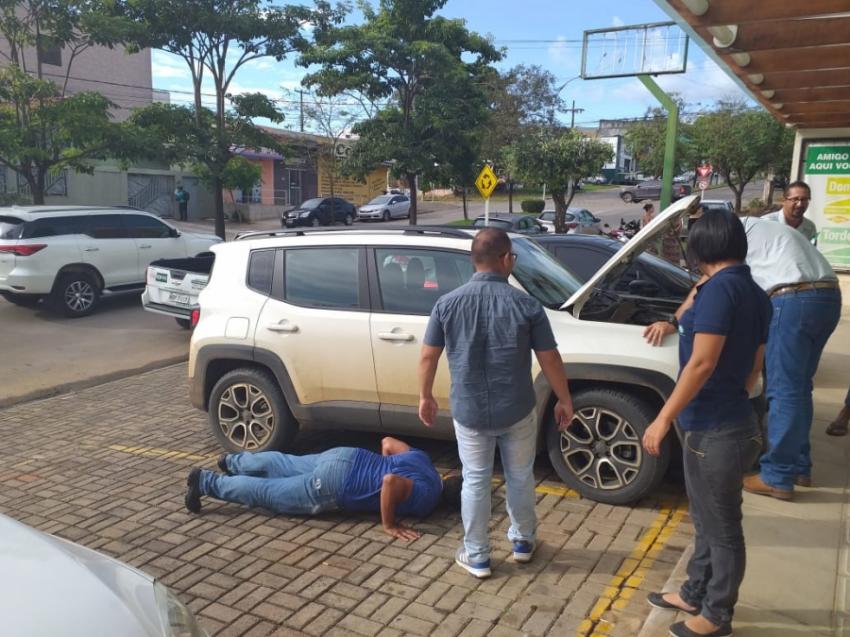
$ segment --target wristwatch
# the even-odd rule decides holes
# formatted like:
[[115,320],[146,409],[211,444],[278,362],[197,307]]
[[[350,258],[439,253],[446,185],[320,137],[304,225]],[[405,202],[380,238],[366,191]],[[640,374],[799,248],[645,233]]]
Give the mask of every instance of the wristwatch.
[[679,326],[679,322],[675,315],[674,315],[666,321],[669,323],[678,331]]

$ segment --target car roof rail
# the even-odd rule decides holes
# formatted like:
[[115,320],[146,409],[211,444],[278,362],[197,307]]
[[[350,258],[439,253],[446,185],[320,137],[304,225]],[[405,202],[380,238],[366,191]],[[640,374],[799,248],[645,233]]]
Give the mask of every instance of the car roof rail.
[[267,237],[290,236],[305,236],[315,233],[342,232],[357,233],[377,233],[419,235],[435,235],[456,238],[471,239],[469,232],[459,227],[432,225],[433,226],[412,225],[402,227],[373,229],[344,227],[338,228],[292,228],[262,231],[247,231],[238,233],[233,240],[255,239]]

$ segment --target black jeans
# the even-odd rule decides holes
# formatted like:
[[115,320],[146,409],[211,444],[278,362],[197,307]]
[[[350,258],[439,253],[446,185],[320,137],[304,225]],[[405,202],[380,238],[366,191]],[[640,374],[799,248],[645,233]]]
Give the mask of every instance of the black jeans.
[[744,423],[724,424],[710,430],[685,432],[683,442],[684,469],[691,516],[695,527],[695,551],[687,567],[688,580],[681,588],[680,595],[687,604],[701,609],[701,614],[712,623],[719,625],[730,624],[745,570],[745,545],[742,526],[742,478],[751,468],[761,449],[762,436],[754,416]]

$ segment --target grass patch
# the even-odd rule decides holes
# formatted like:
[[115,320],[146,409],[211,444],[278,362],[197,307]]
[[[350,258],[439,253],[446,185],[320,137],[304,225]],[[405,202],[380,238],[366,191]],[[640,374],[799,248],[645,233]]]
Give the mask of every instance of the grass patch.
[[615,190],[619,189],[619,186],[614,184],[583,184],[581,190],[576,193],[585,192],[602,191]]
[[447,225],[451,226],[466,227],[472,227],[474,219],[463,219],[461,218],[448,223]]

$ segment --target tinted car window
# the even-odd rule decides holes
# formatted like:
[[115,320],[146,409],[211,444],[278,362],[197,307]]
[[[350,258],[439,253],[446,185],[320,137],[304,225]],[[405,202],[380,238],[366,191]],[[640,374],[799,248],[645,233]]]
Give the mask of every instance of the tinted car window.
[[436,300],[441,296],[465,283],[471,278],[473,271],[468,255],[450,252],[401,248],[376,249],[379,286],[383,309],[389,312],[426,315],[430,313]]
[[566,246],[558,246],[555,253],[559,262],[565,265],[580,278],[582,282],[587,281],[591,276],[597,272],[611,255],[590,248]]
[[86,234],[96,239],[103,239],[126,238],[128,235],[124,225],[124,218],[128,215],[108,214],[101,215],[92,215],[88,216],[88,226]]
[[163,223],[151,217],[140,215],[127,215],[125,221],[129,236],[133,238],[169,238],[171,234],[169,227]]
[[359,307],[359,248],[335,247],[334,248],[288,249],[285,255],[285,300],[295,304],[315,307],[349,309]]
[[539,218],[542,220],[547,221],[554,222],[555,218],[555,212],[547,211],[541,214]]
[[24,226],[24,220],[15,217],[5,216],[0,216],[0,239],[18,239]]
[[[493,227],[502,229],[508,231],[512,231],[512,225],[510,221],[499,219],[489,218],[489,225]],[[481,228],[485,227],[485,220],[482,218],[474,220],[473,227],[477,228]]]
[[26,224],[21,235],[23,239],[71,235],[84,233],[85,227],[85,217],[67,216],[63,217],[40,218]]
[[249,262],[247,286],[267,296],[271,293],[275,255],[275,250],[252,251]]
[[526,291],[548,308],[557,309],[582,286],[580,281],[554,258],[534,241],[529,239],[517,239],[512,242],[513,251],[518,255],[513,270],[513,275],[520,283]]

